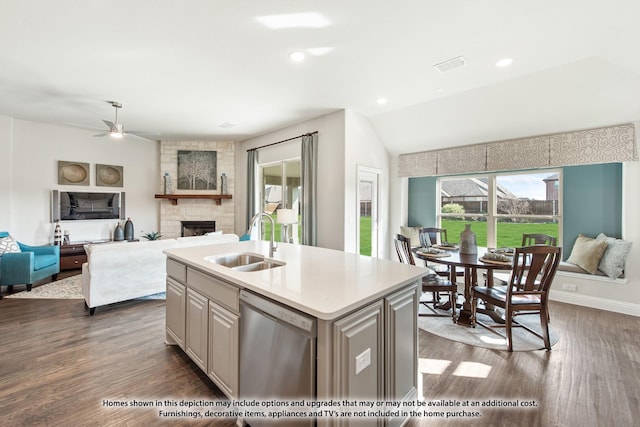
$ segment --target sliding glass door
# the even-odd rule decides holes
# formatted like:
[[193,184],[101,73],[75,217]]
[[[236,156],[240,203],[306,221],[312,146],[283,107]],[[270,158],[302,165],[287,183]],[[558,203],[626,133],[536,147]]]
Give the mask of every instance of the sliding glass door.
[[[275,237],[276,241],[284,241],[284,226],[277,223],[277,210],[283,208],[292,209],[297,220],[295,224],[289,225],[289,234],[295,243],[300,241],[301,224],[300,207],[301,184],[300,177],[300,159],[295,159],[274,163],[266,164],[260,166],[260,181],[261,211],[267,213],[273,218],[275,225]],[[263,236],[270,236],[270,224],[266,222],[263,231]]]

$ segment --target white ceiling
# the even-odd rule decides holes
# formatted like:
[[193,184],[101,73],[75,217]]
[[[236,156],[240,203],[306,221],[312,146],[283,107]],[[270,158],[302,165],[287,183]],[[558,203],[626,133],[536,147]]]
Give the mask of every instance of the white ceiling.
[[[187,0],[183,1],[163,0],[0,0],[0,114],[28,120],[104,128],[103,119],[114,121],[114,109],[105,100],[122,102],[119,118],[125,129],[159,131],[164,139],[242,140],[340,109],[350,109],[367,117],[391,153],[406,153],[444,147],[640,120],[640,3],[636,0],[456,0],[269,0]],[[327,28],[270,30],[255,20],[256,16],[318,11],[332,23]],[[303,63],[292,63],[287,56],[292,50],[332,47],[328,55],[308,57]],[[463,54],[468,65],[442,75],[433,65]],[[514,60],[509,68],[496,68],[495,62],[507,56]],[[217,126],[226,122],[237,124],[229,130]],[[380,96],[389,99],[385,106],[375,103]]]

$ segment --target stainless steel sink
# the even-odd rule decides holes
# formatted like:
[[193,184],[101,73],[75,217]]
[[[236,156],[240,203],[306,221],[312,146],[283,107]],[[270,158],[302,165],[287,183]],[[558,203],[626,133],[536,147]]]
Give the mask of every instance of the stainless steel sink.
[[207,260],[211,261],[220,265],[231,268],[262,262],[265,257],[259,254],[251,253],[237,253],[235,254],[227,254],[219,256],[213,257],[208,257]]
[[237,271],[249,272],[265,270],[285,265],[284,262],[267,259],[262,255],[254,253],[235,253],[216,256],[206,257],[206,260]]
[[281,266],[286,264],[283,262],[275,261],[271,260],[263,261],[251,264],[240,266],[234,267],[233,270],[246,272],[259,271],[263,270],[270,269]]

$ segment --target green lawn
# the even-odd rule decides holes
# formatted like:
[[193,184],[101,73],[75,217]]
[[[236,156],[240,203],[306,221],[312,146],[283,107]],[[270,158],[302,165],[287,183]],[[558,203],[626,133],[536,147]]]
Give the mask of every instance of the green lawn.
[[[513,247],[522,245],[522,235],[526,233],[540,233],[558,237],[558,224],[552,223],[510,223],[498,222],[498,238],[497,247]],[[441,221],[442,228],[446,228],[449,241],[458,243],[460,239],[460,234],[464,229],[466,224],[471,224],[471,230],[475,232],[478,246],[487,246],[487,235],[486,222],[474,221],[446,220]]]
[[371,256],[371,216],[360,216],[360,254],[363,255]]

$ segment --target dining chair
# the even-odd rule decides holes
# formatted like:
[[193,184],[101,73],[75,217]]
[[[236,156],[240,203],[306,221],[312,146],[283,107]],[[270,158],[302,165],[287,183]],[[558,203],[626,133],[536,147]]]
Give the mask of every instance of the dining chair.
[[442,228],[428,227],[424,227],[419,230],[420,241],[421,247],[428,247],[434,245],[443,243],[448,242],[447,234],[447,230]]
[[[506,328],[507,351],[513,351],[512,327],[521,327],[532,333],[543,340],[547,350],[551,350],[548,326],[549,319],[548,302],[548,293],[560,262],[561,248],[557,246],[538,245],[515,248],[514,265],[506,289],[502,287],[473,286],[471,306],[472,313],[471,320],[474,327],[478,324],[492,331],[496,328]],[[479,321],[476,316],[478,299],[482,299],[485,303],[504,309],[505,324],[488,325]],[[529,327],[515,320],[516,315],[533,315],[539,313],[542,332],[542,335]]]
[[[539,245],[544,245],[557,246],[557,238],[546,234],[536,233],[524,233],[522,237],[522,247],[528,246]],[[505,286],[507,284],[509,277],[509,273],[495,272],[493,279],[495,285]]]
[[[440,294],[445,293],[448,295],[452,313],[452,318],[455,323],[456,307],[457,285],[441,277],[434,273],[430,273],[422,278],[422,293],[432,293],[432,301],[426,301],[420,300],[420,303],[429,309],[434,314],[424,313],[420,313],[419,316],[444,317],[449,316],[438,313],[436,309],[440,300]],[[410,239],[402,235],[398,234],[394,240],[395,248],[400,262],[412,265],[416,265],[411,248],[411,244]]]
[[[424,227],[419,230],[420,244],[422,248],[440,244],[448,243],[447,230],[442,228],[430,227]],[[445,277],[450,277],[450,269],[446,266],[425,261],[425,265],[429,268],[433,270],[439,275]],[[456,274],[457,278],[463,276],[465,272],[459,271]]]
[[522,242],[521,246],[544,245],[557,246],[557,238],[546,234],[536,233],[525,233],[522,237]]

